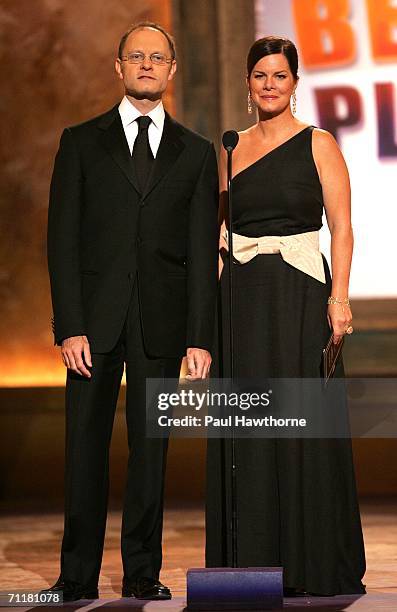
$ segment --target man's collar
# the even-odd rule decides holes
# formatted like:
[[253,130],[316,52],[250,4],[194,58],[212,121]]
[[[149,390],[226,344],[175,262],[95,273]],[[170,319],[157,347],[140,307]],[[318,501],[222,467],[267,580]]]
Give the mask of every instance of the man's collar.
[[[125,96],[124,96],[118,108],[122,123],[123,127],[125,127],[130,124],[143,114],[133,105],[133,103]],[[165,113],[162,101],[160,100],[156,107],[146,114],[151,118],[153,123],[158,129],[162,129],[164,124]]]

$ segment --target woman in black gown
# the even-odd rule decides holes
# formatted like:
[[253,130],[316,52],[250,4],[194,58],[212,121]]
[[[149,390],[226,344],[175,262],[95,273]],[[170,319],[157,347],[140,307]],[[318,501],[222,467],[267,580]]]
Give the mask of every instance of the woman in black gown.
[[[322,351],[333,329],[335,343],[346,333],[352,333],[352,316],[348,300],[348,287],[353,241],[350,218],[350,193],[348,173],[341,153],[333,137],[328,133],[300,122],[291,111],[290,100],[295,104],[295,92],[298,82],[298,59],[296,49],[290,40],[268,37],[254,42],[247,59],[248,102],[257,107],[259,119],[254,126],[241,133],[233,158],[233,224],[235,259],[234,268],[234,374],[236,378],[294,377],[317,378],[321,376]],[[365,556],[357,497],[350,439],[240,439],[236,438],[238,527],[237,531],[238,567],[283,566],[285,594],[310,593],[324,595],[364,593]],[[206,531],[206,562],[208,567],[231,566],[230,509],[230,440],[210,439],[208,445]],[[256,251],[256,240],[249,260],[236,253],[239,245],[237,235],[252,238],[272,236],[295,236],[299,248],[309,240],[311,251],[309,265],[301,267],[274,249]],[[228,376],[228,257],[226,253],[221,279],[219,341],[213,364],[213,375]],[[316,247],[324,206],[331,237],[332,281],[327,263]],[[221,192],[226,191],[226,163],[224,155],[221,159]],[[343,365],[340,361],[337,376],[343,376]],[[222,251],[227,249],[227,242],[221,237]],[[229,225],[225,219],[223,230]]]

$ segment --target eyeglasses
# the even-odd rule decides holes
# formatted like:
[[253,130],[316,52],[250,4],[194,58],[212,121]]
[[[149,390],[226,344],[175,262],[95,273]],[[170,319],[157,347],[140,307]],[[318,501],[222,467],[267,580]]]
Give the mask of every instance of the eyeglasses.
[[123,61],[127,61],[131,64],[139,64],[143,62],[147,56],[152,64],[159,65],[164,65],[173,61],[173,58],[168,58],[165,54],[157,53],[157,52],[147,55],[142,52],[131,52],[125,57],[119,58]]

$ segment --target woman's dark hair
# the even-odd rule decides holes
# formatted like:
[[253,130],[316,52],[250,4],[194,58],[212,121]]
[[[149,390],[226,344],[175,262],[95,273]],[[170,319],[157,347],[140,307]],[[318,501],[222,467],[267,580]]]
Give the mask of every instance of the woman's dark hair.
[[141,29],[148,28],[156,29],[164,35],[168,42],[171,52],[171,56],[173,60],[176,58],[176,49],[175,42],[173,38],[163,27],[158,24],[154,22],[146,21],[142,21],[131,26],[123,35],[120,41],[118,51],[118,57],[121,59],[124,48],[126,42],[129,36],[133,31]]
[[263,57],[274,54],[283,54],[287,59],[292,75],[296,80],[298,77],[298,55],[297,50],[293,42],[289,39],[273,36],[267,36],[256,41],[250,48],[247,58],[247,76],[249,77],[256,63]]

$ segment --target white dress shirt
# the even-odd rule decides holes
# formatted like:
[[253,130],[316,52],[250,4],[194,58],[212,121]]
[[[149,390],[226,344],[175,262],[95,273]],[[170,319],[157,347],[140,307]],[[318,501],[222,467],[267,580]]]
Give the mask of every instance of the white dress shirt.
[[[129,100],[125,95],[118,108],[124,130],[131,154],[138,132],[138,125],[136,120],[142,114]],[[163,131],[165,116],[164,108],[161,99],[157,106],[147,114],[152,120],[148,129],[148,134],[149,144],[154,158],[156,157],[160,143]]]

